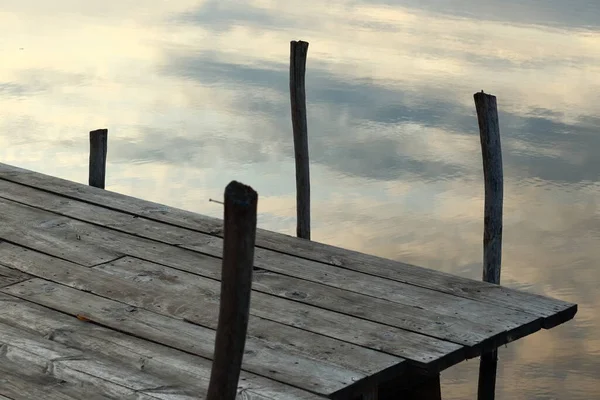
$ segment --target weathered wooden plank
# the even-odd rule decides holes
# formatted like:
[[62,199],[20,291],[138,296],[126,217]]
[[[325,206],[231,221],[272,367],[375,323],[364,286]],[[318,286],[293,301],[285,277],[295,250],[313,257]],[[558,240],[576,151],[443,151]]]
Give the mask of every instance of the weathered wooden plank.
[[68,217],[99,225],[170,244],[191,244],[199,242],[206,238],[207,234],[145,218],[77,200],[9,181],[0,179],[0,198],[3,198]]
[[[0,199],[0,218],[3,222],[0,226],[0,239],[10,241],[23,246],[29,246],[49,253],[57,257],[68,259],[83,265],[94,265],[116,259],[123,254],[108,250],[107,246],[94,242],[94,237],[88,234],[86,225],[77,221],[41,210],[3,199]],[[118,238],[113,238],[107,230],[101,240],[107,242],[118,240]]]
[[45,372],[56,379],[77,384],[110,397],[117,398],[133,395],[137,392],[141,392],[167,386],[168,382],[149,375],[143,372],[137,372],[106,360],[92,359],[86,353],[40,337],[23,330],[4,324],[0,324],[0,342],[4,347],[3,355],[8,360],[18,364],[28,364],[39,367],[40,372]]
[[[153,311],[186,319],[210,328],[216,328],[219,305],[219,282],[155,264],[134,262],[130,258],[122,263],[106,264],[92,270],[9,244],[3,243],[0,247],[0,263],[25,271],[33,275]],[[333,312],[254,291],[251,312],[257,322],[250,326],[249,335],[261,337],[276,342],[281,342],[294,333],[294,327],[324,335],[406,358],[427,368],[442,370],[464,359],[466,355],[462,346],[346,315]],[[362,357],[369,357],[381,362],[381,355],[364,353]],[[376,371],[375,365],[365,372],[370,374]],[[394,359],[384,358],[385,363],[392,363]],[[257,329],[258,320],[265,329]],[[189,293],[195,293],[192,302]],[[146,293],[154,293],[150,299]],[[285,326],[269,322],[274,321]],[[161,276],[165,279],[154,279]]]
[[[461,297],[438,293],[425,289],[334,267],[264,249],[257,248],[255,265],[265,269],[311,281],[354,291],[403,305],[408,314],[401,317],[399,328],[425,333],[437,338],[469,346],[468,357],[479,355],[481,342],[487,340],[486,346],[495,346],[510,341],[539,329],[539,323],[534,317],[511,310],[478,303]],[[84,233],[84,240],[88,243],[95,243],[102,251],[116,255],[129,254],[220,280],[220,262],[216,259],[140,238],[77,221],[70,220],[67,224],[47,230],[42,223],[53,215],[39,214],[39,210],[26,208],[20,214],[38,237],[45,235],[56,240],[73,241],[72,229]],[[72,251],[68,254],[61,253],[61,257],[77,262],[88,255],[76,253],[76,245],[67,245],[56,248],[42,245],[37,241],[27,240],[30,235],[23,235],[20,241],[23,245],[55,255],[59,248],[66,247]],[[208,235],[203,235],[202,241],[191,247],[196,250],[219,257],[222,253],[222,239]],[[303,303],[312,304],[312,299],[327,296],[327,288],[314,284],[312,289],[322,294],[303,299],[293,298]],[[280,287],[290,287],[301,282],[285,276],[278,276]],[[36,199],[35,206],[59,203],[53,195]],[[476,333],[487,334],[487,338],[477,341],[465,342],[460,336],[467,337]],[[75,205],[70,209],[61,211],[80,216],[85,211]],[[454,322],[458,311],[469,329],[463,329]],[[104,213],[98,206],[92,213],[98,221]],[[13,206],[4,212],[16,213],[19,206],[9,202]],[[352,309],[342,308],[332,310],[352,314]],[[134,232],[143,235],[145,230],[136,225]],[[277,289],[270,290],[258,288],[267,293],[278,293]],[[9,186],[5,192],[12,193],[17,192]],[[109,216],[107,222],[114,221],[117,217]],[[411,311],[414,316],[422,315],[420,319],[410,317]],[[449,324],[443,325],[446,318],[450,318]],[[152,225],[167,225],[148,221]],[[423,321],[430,322],[422,327]],[[151,230],[159,232],[160,227]],[[330,310],[335,303],[329,303]]]
[[[429,269],[335,247],[311,241],[297,241],[292,237],[267,231],[257,231],[257,245],[264,248],[293,256],[296,260],[303,259],[325,263],[343,268],[351,271],[360,272],[400,283],[406,284],[433,290],[463,298],[496,305],[542,317],[545,328],[550,328],[571,319],[577,311],[577,305],[538,295],[515,290],[506,287],[468,279]],[[256,257],[261,255],[257,250]]]
[[[81,265],[90,266],[113,260],[128,254],[139,256],[147,255],[157,257],[162,254],[168,254],[178,248],[166,244],[134,236],[62,216],[12,201],[0,198],[0,217],[5,223],[0,226],[0,239],[43,252],[59,258],[71,261]],[[206,260],[214,261],[216,258],[196,253],[194,257],[197,263]]]
[[[331,312],[301,303],[254,292],[252,298],[251,314],[257,316],[321,334],[409,359],[426,367],[438,370],[463,359],[465,355],[461,346],[421,335],[416,335],[396,328],[338,313]],[[218,284],[214,281],[202,278],[195,275],[159,265],[138,260],[123,259],[113,263],[98,266],[97,269],[130,281],[147,290],[163,293],[174,293],[168,296],[175,301],[172,308],[181,309],[174,297],[177,293],[208,293],[210,298],[201,305],[205,309],[211,303],[214,308],[218,303]],[[347,326],[353,326],[349,331]],[[190,315],[194,314],[190,308]],[[256,272],[257,277],[261,272]]]
[[[212,363],[207,359],[103,327],[78,320],[67,315],[11,296],[0,294],[0,322],[31,332],[71,348],[99,355],[104,358],[115,360],[130,368],[148,373],[197,391],[198,396],[204,393],[208,384]],[[267,400],[285,397],[289,400],[315,400],[321,397],[299,389],[243,371],[238,386],[238,399],[245,399],[243,392],[258,400]]]
[[[460,277],[441,272],[336,247],[312,241],[299,241],[294,237],[265,230],[257,229],[257,246],[279,252],[348,269],[431,289],[458,296],[530,313],[544,318],[543,324],[544,328],[550,328],[571,319],[577,311],[577,305],[558,300]],[[217,236],[222,236],[222,221],[217,219],[100,189],[90,187],[69,181],[0,163],[0,178],[52,192],[73,199],[77,199],[107,208]]]
[[[328,395],[353,388],[353,384],[357,385],[368,375],[360,370],[369,369],[386,355],[357,347],[303,331],[290,329],[290,335],[285,338],[286,342],[270,341],[267,334],[263,340],[253,337],[247,339],[243,366],[245,370],[323,395]],[[163,315],[97,296],[41,279],[33,279],[1,289],[2,292],[73,315],[80,315],[96,323],[188,352],[208,358],[213,356],[214,330]],[[359,359],[366,365],[345,368],[339,364],[345,358],[355,361]],[[388,369],[378,374],[374,370],[374,375],[382,378],[399,374]],[[262,321],[256,319],[249,324],[265,331]],[[387,366],[392,370],[396,359],[390,356],[386,358],[393,361]],[[377,358],[361,358],[356,355],[361,353]],[[386,364],[377,367],[383,368]]]
[[105,395],[89,390],[76,384],[66,382],[39,371],[36,367],[32,368],[30,364],[16,363],[0,357],[2,361],[0,364],[0,400],[8,399],[13,400],[32,400],[36,399],[53,400],[79,400],[83,399],[96,400],[117,400],[113,397],[109,397]]
[[[452,317],[458,315],[463,319],[489,327],[491,337],[500,332],[506,332],[505,339],[510,341],[539,330],[541,324],[540,317],[501,306],[497,306],[425,288],[320,263],[264,249],[255,250],[255,266],[273,272],[315,282],[413,307]],[[208,238],[198,245],[184,247],[210,254],[218,254],[222,242],[216,238]],[[187,263],[178,257],[178,266],[182,269],[187,268]],[[208,265],[204,265],[201,273],[207,274]],[[159,262],[170,266],[169,260]]]

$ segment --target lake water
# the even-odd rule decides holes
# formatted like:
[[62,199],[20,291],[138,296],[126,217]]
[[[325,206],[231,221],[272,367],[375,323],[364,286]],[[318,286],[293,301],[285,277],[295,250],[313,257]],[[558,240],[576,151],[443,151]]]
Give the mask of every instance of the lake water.
[[[250,1],[135,0],[88,2],[77,0],[0,0],[0,161],[86,183],[89,130],[109,127],[108,189],[218,217],[223,208],[207,200],[221,198],[224,187],[232,178],[250,184],[259,192],[260,227],[295,234],[295,183],[288,85],[289,40],[309,40],[307,83],[312,190],[313,239],[477,279],[481,278],[483,206],[483,175],[478,132],[472,94],[483,89],[498,96],[505,172],[505,218],[502,283],[580,304],[575,320],[549,331],[540,332],[501,349],[497,399],[591,399],[600,397],[600,183],[600,7],[598,0],[414,0]],[[446,399],[476,398],[478,360],[472,360],[443,373],[443,391]]]

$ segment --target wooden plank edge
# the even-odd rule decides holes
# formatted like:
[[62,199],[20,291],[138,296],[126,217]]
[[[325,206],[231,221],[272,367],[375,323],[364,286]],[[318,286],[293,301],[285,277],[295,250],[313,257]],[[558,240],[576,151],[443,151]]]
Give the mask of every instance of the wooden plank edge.
[[578,310],[578,304],[569,303],[570,305],[565,307],[564,309],[551,316],[547,317],[543,319],[542,327],[545,329],[551,329],[568,321],[574,318]]

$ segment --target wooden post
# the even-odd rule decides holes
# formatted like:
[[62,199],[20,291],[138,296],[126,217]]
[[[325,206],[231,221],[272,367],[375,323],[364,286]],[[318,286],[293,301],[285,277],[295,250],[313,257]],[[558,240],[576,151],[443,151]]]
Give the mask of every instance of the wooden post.
[[103,189],[105,188],[106,163],[107,153],[107,149],[108,129],[99,129],[90,132],[90,144],[89,167],[89,185]]
[[310,240],[310,185],[307,120],[305,82],[306,61],[309,43],[302,41],[291,41],[290,62],[290,87],[291,109],[294,143],[296,173],[297,201],[297,237]]
[[[502,243],[503,187],[503,172],[499,122],[496,97],[482,92],[474,94],[479,127],[482,152],[485,188],[484,225],[483,250],[483,280],[495,284],[500,284]],[[481,355],[478,388],[478,400],[493,400],[495,396],[495,391],[497,364],[497,350]]]
[[257,208],[258,194],[250,187],[233,180],[225,189],[224,224],[224,236],[220,307],[213,364],[207,397],[207,400],[235,400],[245,344],[249,314],[257,217]]

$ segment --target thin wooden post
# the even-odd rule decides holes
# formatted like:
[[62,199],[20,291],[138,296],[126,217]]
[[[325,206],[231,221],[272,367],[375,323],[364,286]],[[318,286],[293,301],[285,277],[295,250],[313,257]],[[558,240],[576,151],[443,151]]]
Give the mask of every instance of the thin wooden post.
[[[500,284],[502,246],[503,192],[503,172],[499,122],[496,97],[482,92],[474,94],[479,127],[482,152],[485,187],[484,224],[483,251],[483,280],[495,284]],[[497,366],[497,350],[481,355],[478,388],[478,400],[493,400],[495,396],[495,390]]]
[[220,306],[218,324],[216,336],[214,357],[209,386],[207,400],[234,400],[236,396],[237,386],[240,373],[248,324],[257,218],[257,208],[258,194],[250,187],[233,180],[225,189],[224,199],[224,238]]
[[297,203],[297,237],[310,240],[310,185],[307,118],[305,84],[305,78],[306,62],[309,43],[302,41],[291,41],[290,62],[290,87],[291,109],[294,143],[296,173]]
[[106,129],[99,129],[90,132],[89,177],[89,185],[103,189],[105,188],[106,165],[108,130]]

